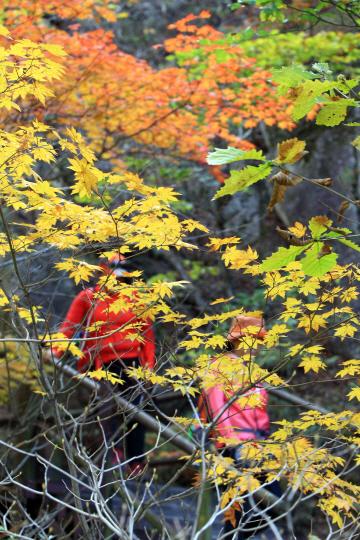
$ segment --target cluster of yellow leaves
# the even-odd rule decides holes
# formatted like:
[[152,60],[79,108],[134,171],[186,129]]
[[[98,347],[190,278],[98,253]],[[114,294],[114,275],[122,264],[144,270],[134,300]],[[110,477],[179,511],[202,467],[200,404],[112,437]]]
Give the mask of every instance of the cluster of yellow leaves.
[[248,400],[247,391],[253,388],[260,383],[267,383],[273,386],[286,385],[283,379],[275,373],[260,366],[245,352],[242,357],[235,357],[225,354],[221,354],[215,357],[210,357],[206,358],[203,354],[196,362],[196,374],[199,380],[201,387],[206,390],[218,385],[222,388],[225,393],[231,396],[236,393],[239,397],[244,396]]
[[[307,438],[300,436],[294,438],[290,441],[286,441],[287,432],[285,438],[278,442],[279,438],[273,437],[265,442],[244,442],[242,449],[242,456],[247,462],[247,469],[236,469],[234,461],[229,458],[208,455],[208,459],[210,464],[207,473],[209,479],[214,482],[221,483],[226,486],[222,499],[222,508],[237,501],[241,503],[241,495],[247,492],[256,490],[261,484],[256,476],[260,470],[268,483],[276,479],[285,478],[291,487],[304,493],[316,493],[320,496],[318,500],[318,506],[327,513],[335,524],[342,525],[344,516],[354,519],[354,507],[360,492],[358,487],[340,478],[337,473],[336,468],[344,465],[344,459],[333,455],[326,449],[314,447]],[[223,441],[231,445],[231,441]]]
[[[0,240],[0,252],[3,256],[12,249],[16,252],[30,251],[40,244],[47,243],[61,250],[76,248],[90,242],[105,242],[115,238],[121,245],[122,252],[152,248],[163,249],[193,247],[184,240],[185,236],[197,228],[206,232],[206,227],[191,219],[180,221],[169,205],[176,200],[178,194],[171,188],[146,186],[137,175],[130,173],[121,174],[105,173],[96,167],[94,153],[87,145],[82,134],[71,128],[66,129],[63,136],[35,119],[30,125],[20,127],[14,132],[0,130],[1,161],[0,166],[0,187],[6,207],[27,212],[36,212],[36,222],[28,226],[29,234],[13,236],[12,247],[2,233]],[[49,86],[54,77],[59,77],[62,72],[62,67],[47,56],[63,53],[54,46],[33,44],[29,41],[22,41],[0,50],[0,85],[3,89],[0,107],[6,108],[8,98],[18,107],[22,100],[32,97],[41,101],[39,83]],[[95,197],[101,204],[112,185],[122,183],[127,194],[126,200],[111,210],[80,205],[70,199],[67,191],[40,177],[36,171],[40,162],[52,163],[57,159],[54,143],[69,156],[69,169],[74,175],[73,194]],[[77,283],[88,280],[97,268],[84,262],[68,259],[57,264],[59,269],[67,270]],[[169,295],[171,286],[159,284],[156,293],[162,298]],[[7,98],[7,91],[12,93]]]
[[50,346],[55,349],[59,352],[64,353],[71,353],[75,357],[81,358],[83,355],[83,353],[74,340],[66,337],[63,333],[59,332],[55,332],[50,334],[45,334],[43,337],[43,341],[45,346]]
[[42,387],[38,377],[38,372],[31,355],[30,356],[28,345],[17,342],[13,336],[4,336],[4,338],[9,337],[8,341],[1,343],[0,348],[1,353],[0,370],[0,404],[5,405],[12,401],[16,400],[17,392],[19,388],[27,384],[32,391],[39,394],[43,393]]
[[[58,62],[54,61],[52,57],[60,58],[66,55],[61,47],[57,45],[41,43],[35,43],[26,38],[13,43],[10,40],[8,47],[0,46],[0,108],[4,108],[10,110],[14,109],[20,111],[18,100],[28,99],[32,97],[44,104],[47,98],[54,95],[51,89],[51,83],[56,80],[60,79],[64,71],[62,67]],[[1,34],[4,35],[4,28]]]
[[[19,318],[23,322],[30,324],[43,322],[44,320],[41,315],[42,306],[31,305],[31,309],[27,308],[22,305],[21,298],[17,295],[9,292],[2,288],[0,288],[0,307],[4,313],[11,313]],[[15,318],[13,322],[15,323]]]
[[[192,220],[181,221],[170,208],[169,204],[175,199],[176,195],[171,188],[144,187],[142,182],[138,182],[138,192],[128,192],[133,196],[110,212],[103,208],[96,208],[77,204],[69,199],[65,191],[40,178],[35,171],[38,161],[55,161],[55,153],[51,145],[42,135],[46,130],[47,136],[54,135],[68,152],[73,151],[78,155],[69,161],[75,173],[75,182],[73,193],[83,194],[93,192],[96,197],[98,181],[102,181],[105,185],[112,180],[112,175],[103,173],[92,164],[93,157],[79,141],[79,133],[69,129],[67,134],[71,139],[62,138],[38,122],[34,122],[31,126],[21,128],[15,133],[0,132],[0,144],[4,148],[2,164],[0,163],[1,187],[6,205],[16,210],[22,209],[26,212],[36,212],[37,216],[35,224],[29,226],[30,234],[14,237],[13,244],[15,251],[28,251],[42,243],[50,244],[62,250],[76,247],[89,242],[104,242],[114,238],[121,244],[123,252],[135,249],[154,248],[167,250],[171,247],[178,249],[192,246],[182,239],[195,228],[206,230],[203,226]],[[76,265],[67,265],[65,260],[58,268],[70,270],[71,274],[78,282],[82,279],[87,280],[95,268],[80,262]],[[3,235],[1,239],[1,251],[4,256],[11,248]],[[126,188],[134,188],[134,181],[125,174],[123,180]],[[79,152],[87,154],[86,158],[80,157]],[[159,290],[159,294],[165,294],[165,290]]]
[[246,250],[240,250],[235,246],[231,246],[226,249],[222,255],[222,258],[226,266],[233,270],[243,269],[244,273],[248,273],[252,274],[256,273],[256,265],[250,265],[258,259],[258,253],[249,246]]
[[[292,422],[285,420],[277,422],[282,426],[271,435],[274,440],[281,441],[288,439],[289,435],[293,435],[296,433],[304,433],[306,430],[315,426],[320,427],[325,427],[327,431],[332,431],[336,432],[344,430],[346,428],[353,429],[351,428],[360,429],[360,414],[353,411],[347,410],[337,413],[327,413],[325,414],[315,410],[310,410],[301,414],[300,418]],[[349,431],[346,435],[344,431],[344,438],[345,440],[350,433]]]
[[[129,284],[119,281],[112,275],[101,276],[97,283],[99,287],[94,293],[94,299],[106,300],[111,299],[110,311],[116,314],[122,311],[128,311],[129,307],[129,299],[131,302],[131,311],[142,320],[160,318],[168,322],[172,322],[181,321],[185,315],[173,311],[169,304],[165,301],[175,294],[174,289],[177,287],[184,287],[183,281],[169,283],[167,282],[161,283],[157,282],[149,284],[138,276],[140,272],[136,271],[126,274],[133,277],[133,282]],[[127,330],[132,329],[136,330],[140,323],[131,323],[126,325]],[[142,336],[138,336],[140,340]]]
[[358,359],[352,359],[346,361],[342,363],[343,368],[337,372],[336,376],[338,377],[342,377],[360,375],[360,360]]
[[322,361],[320,356],[324,348],[324,347],[316,345],[307,347],[298,344],[291,347],[288,356],[292,357],[297,356],[301,356],[301,362],[299,363],[299,367],[303,367],[305,373],[312,371],[317,372],[321,369],[326,369],[326,364]]
[[[308,334],[318,332],[322,329],[328,328],[330,320],[335,326],[334,335],[339,337],[346,336],[353,336],[359,323],[357,315],[349,305],[357,296],[357,291],[350,284],[357,280],[355,267],[348,265],[342,266],[336,265],[332,271],[320,277],[308,278],[302,270],[299,262],[292,262],[282,271],[275,271],[266,273],[263,282],[266,287],[266,293],[269,298],[274,299],[278,297],[283,298],[284,309],[279,318],[286,322],[292,319],[297,319],[297,326]],[[312,301],[305,301],[308,297]]]
[[[342,378],[348,376],[352,377],[356,376],[360,376],[360,359],[352,359],[344,362],[342,364],[344,367],[337,372],[336,376]],[[348,394],[349,400],[356,399],[360,402],[360,387],[356,385]]]
[[[125,370],[133,378],[161,386],[171,386],[175,391],[179,391],[184,395],[189,395],[194,396],[198,393],[198,389],[194,385],[194,370],[181,367],[165,370],[163,376],[151,370],[144,367],[131,367]],[[183,423],[180,418],[179,424]]]
[[59,270],[67,271],[70,278],[74,279],[75,283],[78,284],[82,281],[87,281],[93,276],[96,271],[100,270],[100,266],[92,265],[83,261],[77,261],[72,258],[68,258],[56,264],[55,267]]
[[77,376],[80,379],[85,377],[89,377],[93,379],[101,381],[102,380],[109,382],[112,384],[120,384],[120,385],[124,384],[124,383],[123,379],[107,370],[101,369],[96,369],[98,370],[90,371],[86,372],[85,374],[81,374]]

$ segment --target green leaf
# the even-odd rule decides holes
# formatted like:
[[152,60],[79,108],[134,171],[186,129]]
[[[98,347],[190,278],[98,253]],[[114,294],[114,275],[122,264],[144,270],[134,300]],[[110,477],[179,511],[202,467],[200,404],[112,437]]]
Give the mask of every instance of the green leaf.
[[329,64],[325,62],[323,63],[315,63],[312,65],[312,69],[317,72],[323,75],[330,75],[334,72],[330,71]]
[[356,251],[360,252],[360,246],[354,242],[350,240],[342,238],[341,238],[337,240],[342,243],[344,245]]
[[327,236],[335,239],[344,245],[356,251],[360,252],[360,246],[351,240],[341,237],[342,235],[333,232],[328,235]]
[[302,268],[305,274],[314,277],[320,277],[331,270],[336,264],[337,258],[338,257],[337,253],[333,253],[324,255],[321,255],[321,250],[323,246],[323,242],[316,242],[311,248],[307,250],[305,257],[301,260]]
[[215,194],[214,199],[222,197],[226,195],[231,195],[246,188],[264,178],[270,174],[272,167],[270,163],[265,163],[258,166],[248,166],[240,171],[231,171],[230,177],[226,180],[223,187]]
[[317,115],[316,120],[316,124],[319,125],[334,126],[338,125],[346,118],[347,112],[347,108],[350,106],[354,106],[355,104],[354,100],[344,99],[339,100],[325,103]]
[[340,74],[337,78],[336,84],[336,88],[340,91],[345,94],[349,94],[350,90],[359,85],[359,79],[347,79],[342,75]]
[[299,93],[294,103],[294,107],[293,109],[292,116],[295,121],[300,119],[310,112],[314,105],[318,102],[318,98],[323,94],[328,91],[332,89],[336,86],[336,83],[329,81],[318,81],[320,80],[310,81],[310,80],[303,83],[298,89]]
[[265,161],[262,151],[256,150],[244,151],[233,147],[229,147],[225,149],[215,148],[215,151],[209,153],[207,157],[207,163],[210,165],[220,165],[230,163],[241,160],[256,160]]
[[293,66],[289,67],[285,67],[278,69],[272,71],[272,80],[281,86],[288,88],[292,88],[297,86],[301,84],[307,80],[311,80],[317,77],[317,75],[307,71],[301,66]]
[[290,263],[296,260],[297,256],[301,254],[308,246],[291,246],[287,248],[281,247],[275,252],[264,260],[260,266],[261,271],[267,271],[278,270],[286,266]]

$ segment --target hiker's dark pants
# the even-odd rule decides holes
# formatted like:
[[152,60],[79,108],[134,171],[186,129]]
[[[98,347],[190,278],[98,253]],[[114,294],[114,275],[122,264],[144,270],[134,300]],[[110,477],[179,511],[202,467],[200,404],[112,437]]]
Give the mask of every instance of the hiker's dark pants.
[[115,394],[127,400],[135,405],[139,405],[142,400],[142,393],[137,381],[128,376],[124,369],[124,365],[131,365],[137,367],[139,364],[138,360],[130,359],[132,360],[124,360],[123,364],[117,360],[109,364],[104,366],[107,371],[112,374],[117,376],[123,380],[125,384],[112,384],[108,382],[105,383],[107,389],[105,403],[101,412],[102,424],[106,439],[109,446],[113,443],[114,449],[120,451],[124,450],[125,459],[137,458],[137,461],[143,460],[142,455],[144,451],[145,437],[145,428],[133,417],[133,413],[125,411],[112,400],[111,396]]
[[[237,540],[245,540],[250,538],[268,527],[266,520],[260,516],[255,515],[251,517],[254,510],[248,497],[247,496],[240,511],[235,511],[235,519],[236,525],[234,528],[230,521],[225,521],[224,533],[234,532],[228,536],[227,539],[232,539],[235,531],[239,526],[239,530],[234,538]],[[265,487],[266,490],[278,497],[281,497],[281,488],[278,481],[274,481]],[[225,456],[235,458],[235,450],[229,449],[222,453]],[[261,475],[256,477],[261,483],[266,481],[264,476]],[[240,468],[241,466],[241,461],[237,463]]]

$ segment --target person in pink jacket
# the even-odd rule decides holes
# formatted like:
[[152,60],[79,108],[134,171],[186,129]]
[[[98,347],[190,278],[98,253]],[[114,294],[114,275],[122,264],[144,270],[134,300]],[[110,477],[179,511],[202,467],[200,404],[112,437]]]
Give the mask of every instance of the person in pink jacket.
[[[224,383],[216,384],[203,392],[199,404],[200,415],[204,423],[212,423],[211,438],[223,456],[232,457],[237,465],[242,468],[246,468],[246,461],[242,460],[242,446],[245,441],[266,439],[270,433],[270,421],[268,411],[268,393],[262,384],[255,381],[251,384],[240,375],[246,365],[245,352],[243,344],[245,339],[249,344],[249,336],[257,338],[254,342],[254,348],[250,351],[253,357],[256,353],[256,341],[265,339],[266,333],[263,319],[251,316],[240,315],[233,320],[227,337],[229,344],[229,349],[225,356],[239,363],[239,378],[234,385],[232,396],[227,384],[225,389]],[[253,511],[247,498],[241,511],[235,511],[236,528],[227,520],[225,524],[224,532],[229,533],[237,531],[236,536],[228,536],[233,539],[242,540],[249,538],[254,534],[254,529],[264,529],[264,522],[255,518],[248,521]],[[276,481],[268,485],[267,489],[277,496],[281,495],[280,485]],[[260,398],[255,406],[250,404],[250,398],[256,393]],[[231,446],[225,444],[224,438],[232,441],[236,440],[238,444],[232,442]],[[233,399],[236,393],[241,400]],[[242,392],[242,384],[247,388]],[[249,405],[245,402],[248,395]],[[224,378],[219,373],[219,380]]]
[[[217,418],[213,431],[215,444],[219,449],[225,444],[218,441],[217,437],[223,437],[231,439],[237,439],[240,443],[247,440],[256,439],[264,439],[269,435],[270,422],[267,410],[268,402],[268,393],[262,384],[255,384],[243,393],[239,385],[239,397],[243,398],[256,394],[260,395],[259,405],[253,407],[245,405],[241,406],[237,400],[229,404],[229,396],[220,383],[211,387],[203,396],[203,405],[207,417],[211,419]],[[243,353],[240,340],[246,336],[248,327],[258,328],[255,337],[262,340],[266,334],[264,324],[261,318],[239,315],[233,322],[227,337],[230,345],[230,351],[225,355],[238,361]]]

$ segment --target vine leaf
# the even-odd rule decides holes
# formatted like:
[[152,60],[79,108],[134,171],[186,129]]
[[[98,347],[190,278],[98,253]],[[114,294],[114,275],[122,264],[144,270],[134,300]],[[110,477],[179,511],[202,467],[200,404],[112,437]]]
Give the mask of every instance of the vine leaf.
[[222,197],[226,195],[231,195],[246,188],[262,179],[266,177],[270,174],[272,168],[270,163],[265,163],[258,166],[248,166],[243,169],[239,171],[231,171],[230,177],[226,180],[223,187],[215,194],[214,199]]
[[295,100],[292,114],[292,118],[297,121],[299,120],[311,111],[311,110],[318,101],[318,98],[327,92],[333,89],[337,85],[332,81],[321,81],[317,80],[313,81],[309,80],[296,89],[297,95]]
[[307,246],[291,246],[287,248],[281,247],[275,252],[264,260],[260,266],[262,271],[269,271],[278,270],[286,266],[290,263],[296,260],[297,257],[305,250]]
[[272,80],[280,86],[287,89],[295,87],[307,80],[311,80],[319,76],[305,70],[304,67],[295,65],[288,67],[284,67],[280,69],[276,69],[272,71]]
[[318,239],[325,232],[329,226],[331,226],[332,222],[327,216],[319,215],[320,216],[315,216],[310,219],[309,224],[309,228],[311,232],[314,239]]
[[262,151],[254,149],[252,150],[246,151],[232,147],[231,146],[225,149],[215,148],[214,151],[209,153],[207,157],[207,163],[210,165],[221,165],[231,163],[236,161],[245,160],[253,160],[266,161]]
[[307,251],[305,257],[301,260],[302,268],[305,274],[314,277],[320,277],[331,270],[336,264],[338,255],[336,253],[332,253],[323,255],[323,248],[326,246],[321,242],[316,242]]
[[348,107],[356,105],[356,101],[349,99],[341,99],[324,103],[316,118],[316,125],[323,125],[331,127],[338,125],[346,118],[347,112]]
[[340,233],[335,231],[331,231],[327,236],[329,238],[335,239],[344,245],[358,252],[360,252],[360,246],[351,240],[342,236],[344,235]]
[[306,142],[296,138],[292,138],[282,142],[278,146],[278,155],[275,161],[277,163],[283,163],[292,164],[296,162],[302,158],[307,152],[305,150]]
[[356,251],[360,252],[360,246],[354,242],[348,239],[344,238],[338,238],[338,241],[344,245]]

